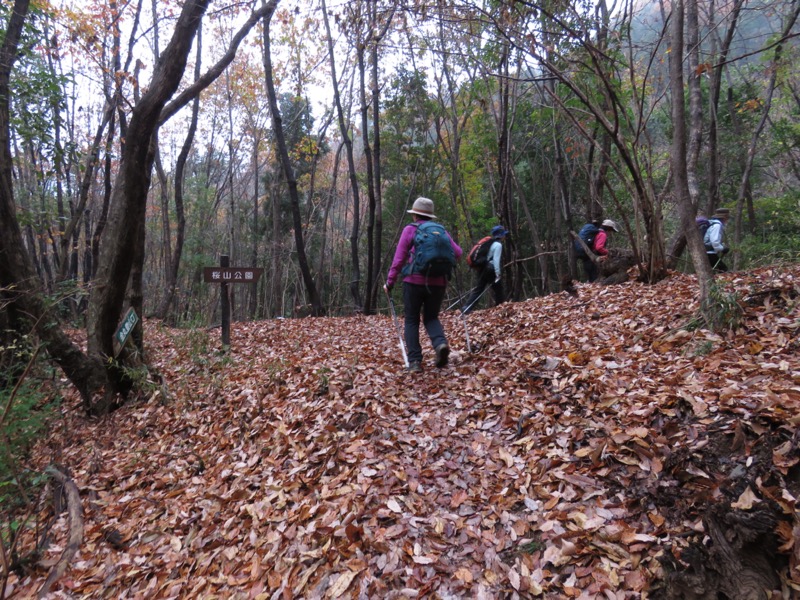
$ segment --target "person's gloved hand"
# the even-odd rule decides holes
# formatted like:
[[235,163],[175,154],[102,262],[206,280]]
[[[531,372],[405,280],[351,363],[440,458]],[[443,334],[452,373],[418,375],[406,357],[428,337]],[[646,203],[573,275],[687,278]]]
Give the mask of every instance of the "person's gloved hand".
[[387,282],[384,286],[383,286],[386,293],[389,294],[391,293],[393,286]]
[[724,255],[729,254],[730,248],[726,246],[722,248],[721,254]]
[[494,283],[496,284],[500,283],[501,279],[499,276],[495,279]]

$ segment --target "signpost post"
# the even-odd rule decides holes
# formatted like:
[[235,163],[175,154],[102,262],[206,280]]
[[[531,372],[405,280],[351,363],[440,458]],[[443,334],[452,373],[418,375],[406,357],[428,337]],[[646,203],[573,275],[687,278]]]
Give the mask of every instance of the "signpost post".
[[230,301],[228,283],[252,283],[257,282],[263,272],[263,268],[249,268],[229,267],[229,255],[220,255],[220,267],[203,267],[204,282],[221,284],[221,310],[222,342],[224,347],[230,346]]

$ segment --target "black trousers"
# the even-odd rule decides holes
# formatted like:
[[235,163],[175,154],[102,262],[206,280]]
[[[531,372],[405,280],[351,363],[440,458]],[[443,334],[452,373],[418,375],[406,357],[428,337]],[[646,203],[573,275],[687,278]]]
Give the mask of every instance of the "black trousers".
[[447,342],[443,328],[439,318],[439,314],[446,290],[445,286],[432,286],[403,283],[404,311],[404,335],[408,351],[408,363],[422,362],[422,351],[420,339],[420,322],[422,322],[434,349]]
[[728,268],[726,264],[722,261],[722,255],[712,252],[707,252],[708,258],[713,271],[720,272],[728,272]]
[[580,256],[579,258],[583,264],[584,273],[588,282],[593,282],[597,280],[599,273],[598,267],[595,264],[589,257],[584,256]]
[[477,273],[474,286],[464,306],[463,314],[467,314],[473,310],[478,299],[485,290],[487,286],[491,286],[495,304],[498,305],[505,301],[502,281],[495,283],[496,277],[493,266],[489,265],[482,269]]

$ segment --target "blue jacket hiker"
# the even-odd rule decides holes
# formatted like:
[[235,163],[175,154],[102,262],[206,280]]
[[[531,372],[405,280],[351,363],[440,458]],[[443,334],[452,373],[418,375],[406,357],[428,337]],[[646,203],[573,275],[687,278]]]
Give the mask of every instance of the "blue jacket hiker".
[[475,284],[465,304],[462,312],[466,315],[474,309],[477,301],[489,285],[491,287],[495,305],[501,304],[505,299],[501,278],[502,274],[502,253],[503,249],[502,240],[509,234],[500,224],[491,229],[491,241],[486,259],[473,268],[476,269]]
[[[419,196],[408,213],[413,215],[414,223],[407,225],[401,234],[387,278],[385,289],[389,294],[402,273],[403,279],[404,322],[404,337],[408,350],[409,372],[422,372],[422,353],[419,328],[421,319],[436,354],[435,365],[440,368],[448,365],[450,350],[439,316],[449,276],[448,271],[462,255],[462,250],[439,224],[435,227],[424,225],[435,220],[433,200]],[[431,257],[422,264],[416,258],[418,253]],[[447,244],[442,243],[442,235],[446,236]]]

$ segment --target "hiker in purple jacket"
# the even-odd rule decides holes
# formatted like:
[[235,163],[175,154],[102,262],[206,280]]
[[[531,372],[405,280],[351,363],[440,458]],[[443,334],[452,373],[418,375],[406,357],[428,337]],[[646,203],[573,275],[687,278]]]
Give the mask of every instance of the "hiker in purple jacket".
[[[416,199],[411,209],[407,212],[413,215],[414,223],[407,225],[402,231],[388,275],[385,287],[387,293],[391,292],[403,269],[404,333],[405,340],[408,350],[409,372],[421,372],[422,352],[419,333],[420,315],[436,354],[436,366],[440,368],[448,364],[450,349],[441,323],[438,317],[448,281],[448,277],[411,272],[408,266],[414,262],[414,242],[418,226],[435,218],[433,201],[427,198],[421,197]],[[462,256],[462,250],[447,233],[456,261]]]

